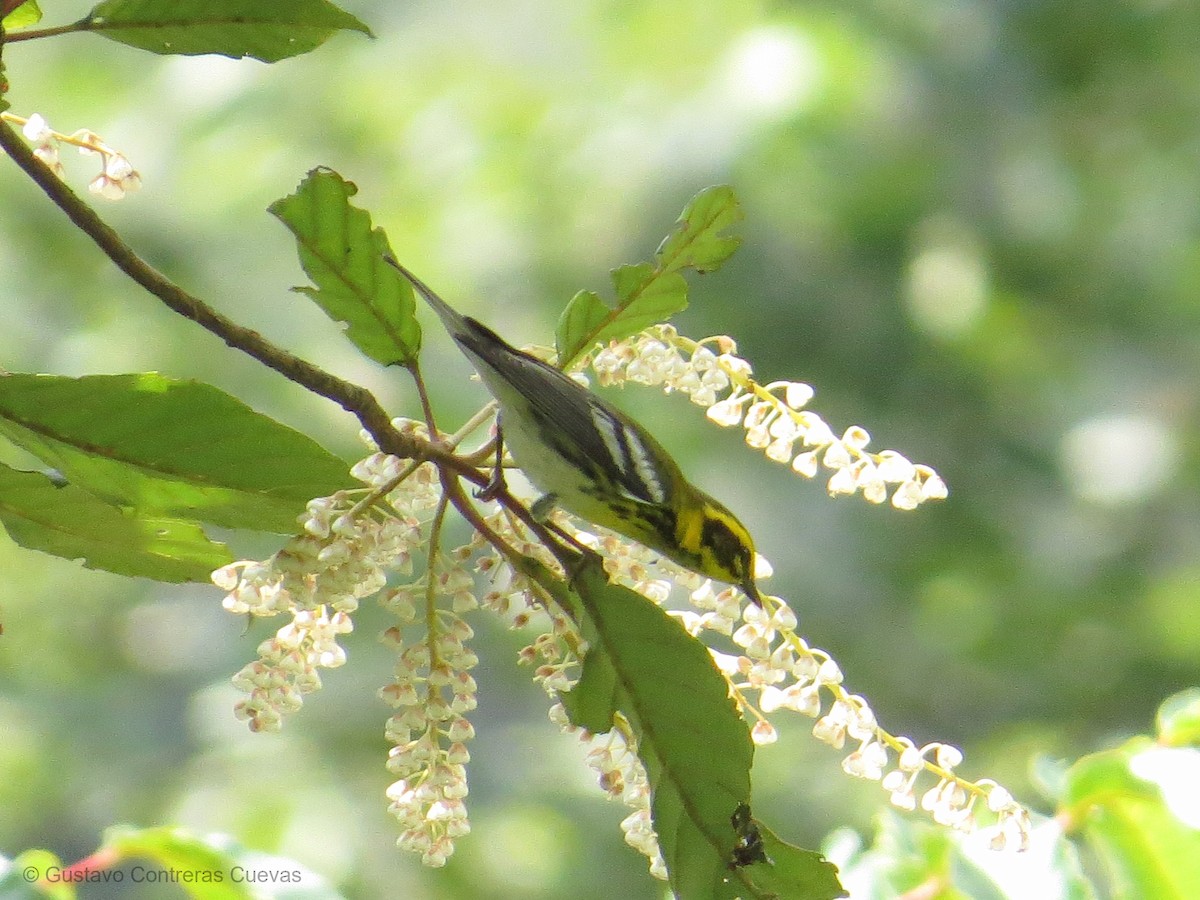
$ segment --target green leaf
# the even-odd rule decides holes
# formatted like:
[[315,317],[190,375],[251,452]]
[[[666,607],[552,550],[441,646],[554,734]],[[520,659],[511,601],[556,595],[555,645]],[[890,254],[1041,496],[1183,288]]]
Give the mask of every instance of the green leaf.
[[358,188],[331,170],[320,168],[310,171],[295,193],[272,204],[268,210],[283,222],[296,237],[301,264],[317,287],[295,288],[311,297],[333,320],[346,323],[348,337],[365,355],[385,365],[413,363],[420,349],[421,332],[415,317],[415,304],[411,284],[383,260],[391,252],[383,229],[372,227],[370,214],[348,203]]
[[736,249],[741,240],[723,233],[744,217],[733,191],[728,186],[717,186],[701,192],[688,203],[671,234],[664,239],[656,253],[654,262],[620,267],[612,272],[616,296],[616,303],[610,307],[594,292],[583,291],[573,297],[560,317],[556,331],[559,365],[567,370],[586,352],[598,343],[623,339],[669,318],[687,307],[687,286],[680,272],[689,268],[703,273],[717,269]]
[[77,894],[71,883],[39,881],[48,875],[61,873],[65,867],[60,859],[48,850],[31,849],[23,852],[11,861],[0,855],[0,900],[74,900]]
[[[560,316],[556,328],[556,344],[560,365],[564,368],[569,368],[584,349],[589,348],[601,340],[599,336],[616,317],[617,312],[592,291],[581,290],[573,296]],[[590,340],[594,334],[596,339]]]
[[249,56],[265,62],[272,62],[306,53],[316,48],[338,30],[354,30],[370,35],[369,29],[355,17],[324,0],[289,0],[285,2],[263,2],[259,0],[106,0],[96,6],[79,24],[82,29],[125,44],[160,54],[217,54],[235,58]]
[[42,459],[72,483],[109,502],[135,509],[141,515],[196,519],[228,527],[292,533],[307,500],[352,486],[345,463],[304,435],[258,413],[213,386],[150,374],[88,376],[76,379],[58,376],[19,374],[0,376],[0,434]]
[[623,310],[622,323],[639,331],[651,324],[662,321],[687,307],[687,283],[679,273],[663,274],[655,270],[648,264],[620,267],[611,273],[618,300],[619,307]]
[[599,566],[589,560],[571,579],[577,600],[576,613],[589,647],[578,684],[561,698],[573,722],[596,733],[607,732],[616,721],[626,721],[636,737],[639,754],[653,788],[652,815],[675,895],[680,899],[771,895],[757,890],[748,870],[770,868],[761,864],[737,867],[732,864],[737,834],[731,820],[735,809],[749,801],[753,750],[749,734],[706,647],[664,611],[629,589],[609,584]]
[[185,889],[191,897],[207,900],[247,900],[267,896],[277,900],[341,900],[341,895],[321,877],[294,860],[251,851],[226,838],[218,836],[199,836],[179,828],[152,828],[146,829],[114,828],[107,831],[101,854],[110,853],[118,859],[138,858],[149,859],[168,872],[178,876],[177,885]]
[[687,267],[703,273],[717,269],[735,252],[741,242],[741,238],[724,234],[728,229],[742,221],[744,214],[732,188],[722,185],[708,188],[697,194],[684,209],[674,231],[663,240],[656,253],[662,271],[670,272]]
[[6,31],[11,31],[30,26],[40,21],[43,15],[36,0],[26,0],[14,9],[0,21],[0,26]]
[[950,883],[958,890],[973,900],[1006,900],[1007,895],[990,873],[972,859],[960,852],[956,845],[949,856]]
[[1194,688],[1173,695],[1161,704],[1157,713],[1156,722],[1159,743],[1169,747],[1200,746],[1200,689]]
[[68,559],[81,559],[86,566],[128,576],[139,576],[167,582],[208,582],[212,571],[233,560],[225,545],[211,541],[197,523],[144,515],[118,509],[75,485],[60,486],[43,473],[22,472],[0,465],[0,524],[18,545]]
[[764,848],[769,863],[759,863],[746,867],[743,872],[753,886],[752,897],[804,898],[808,900],[829,900],[848,896],[837,877],[837,868],[818,852],[803,849],[783,841],[761,823],[754,822],[762,835]]
[[[1200,778],[1200,752],[1159,747],[1147,738],[1137,738],[1117,749],[1085,756],[1072,765],[1058,817],[1067,823],[1070,831],[1085,836],[1112,881],[1105,895],[1125,897],[1152,897],[1158,900],[1193,898],[1200,881],[1200,815],[1195,798],[1195,785]],[[1188,821],[1182,820],[1175,810],[1188,813]]]
[[[569,586],[540,563],[525,557],[519,564],[520,571],[543,587],[578,625],[589,645],[580,680],[572,691],[559,695],[573,723],[596,733],[606,732],[618,721],[634,735],[653,790],[652,814],[676,898],[733,898],[843,897],[830,865],[814,854],[785,844],[756,822],[769,854],[779,853],[770,864],[734,865],[734,849],[746,834],[735,826],[734,813],[747,800],[753,749],[746,726],[729,698],[725,680],[716,669],[707,648],[656,605],[626,588],[609,584],[596,560],[571,561],[575,572]],[[815,886],[813,895],[780,893],[777,888],[802,883]],[[765,870],[778,863],[783,870],[771,876]]]
[[[649,264],[617,268],[612,274],[620,304],[616,308],[606,305],[595,292],[581,291],[572,298],[558,321],[557,342],[561,360],[572,362],[584,350],[598,343],[622,339],[668,319],[687,307],[687,284],[678,273],[659,277]],[[578,344],[577,336],[586,336],[586,344]]]
[[638,741],[638,752],[653,788],[652,815],[675,895],[681,900],[714,896],[728,878],[736,837],[730,818],[738,805],[749,801],[752,748],[748,732],[729,697],[727,686],[713,665],[706,649],[665,612],[631,590],[610,584],[590,566],[573,580],[587,613],[589,649],[578,685],[562,699],[574,722],[598,734],[610,730],[619,711],[628,720]]

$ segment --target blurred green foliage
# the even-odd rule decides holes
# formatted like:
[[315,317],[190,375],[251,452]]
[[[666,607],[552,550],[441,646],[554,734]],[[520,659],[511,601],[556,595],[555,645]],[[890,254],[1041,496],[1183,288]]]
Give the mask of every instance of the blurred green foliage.
[[[1070,758],[1148,729],[1160,699],[1200,679],[1197,387],[1200,377],[1200,89],[1194,6],[1148,0],[995,5],[965,0],[857,4],[459,2],[421,5],[362,0],[342,4],[379,37],[339,34],[317,52],[272,66],[220,58],[161,58],[84,35],[7,46],[4,58],[14,113],[40,112],[61,132],[90,127],[133,160],[145,189],[101,211],[153,264],[242,323],[377,393],[397,415],[417,410],[408,383],[358,356],[318,310],[285,289],[303,282],[287,232],[264,211],[314,165],[328,164],[353,180],[398,254],[457,305],[503,323],[513,341],[551,343],[556,315],[579,287],[604,290],[608,268],[645,257],[688,197],[710,182],[734,184],[746,212],[743,249],[720,274],[698,281],[679,327],[690,336],[731,332],[762,377],[812,381],[818,409],[835,425],[864,424],[883,445],[935,466],[952,488],[949,501],[908,514],[837,500],[718,433],[680,399],[628,392],[617,399],[640,416],[672,423],[661,436],[697,481],[740,511],[777,569],[770,589],[790,599],[811,642],[830,650],[890,729],[965,746],[964,775],[994,777],[1037,806],[1029,762],[1037,754]],[[66,861],[88,855],[114,821],[233,832],[245,845],[292,856],[356,897],[658,897],[615,825],[623,815],[588,784],[577,747],[544,720],[545,700],[512,663],[520,640],[496,631],[482,635],[471,801],[474,831],[441,873],[398,853],[384,798],[384,707],[373,698],[390,662],[372,640],[384,617],[364,609],[345,667],[279,736],[251,736],[232,718],[229,680],[271,628],[229,620],[214,589],[132,583],[0,545],[0,850],[46,847]],[[347,415],[234,353],[137,292],[12,166],[0,166],[0,366],[70,375],[154,370],[213,383],[349,457],[359,450]],[[808,739],[802,720],[756,757],[756,812],[785,838],[811,847],[837,825],[867,830],[884,794],[841,775],[838,755]],[[441,409],[467,414],[478,399],[453,348],[431,336],[427,368]],[[42,3],[53,23],[82,16],[87,3]],[[88,159],[67,161],[69,180],[80,187],[95,173]],[[235,553],[258,557],[272,548],[233,535]]]

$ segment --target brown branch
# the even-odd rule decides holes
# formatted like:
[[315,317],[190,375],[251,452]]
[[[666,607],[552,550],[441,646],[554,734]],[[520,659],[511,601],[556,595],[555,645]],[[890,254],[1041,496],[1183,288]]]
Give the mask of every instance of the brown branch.
[[452,455],[398,431],[392,426],[388,414],[370,392],[359,386],[341,379],[276,346],[254,331],[237,324],[176,284],[139,257],[97,213],[35,157],[26,143],[8,124],[0,121],[0,145],[14,161],[46,194],[125,274],[176,313],[195,322],[231,347],[248,355],[303,387],[337,403],[355,416],[384,452],[404,458],[455,459]]
[[[178,314],[193,321],[225,342],[303,387],[333,401],[355,415],[383,452],[399,457],[432,461],[442,469],[444,486],[461,514],[507,557],[516,552],[479,518],[456,483],[451,489],[451,473],[481,487],[489,486],[493,497],[512,511],[548,548],[569,573],[588,551],[577,545],[573,550],[533,516],[529,509],[504,488],[498,489],[470,460],[458,456],[440,444],[398,432],[375,397],[366,389],[341,379],[276,346],[256,332],[235,323],[167,278],[139,257],[98,214],[35,157],[27,145],[6,122],[0,121],[0,147],[99,248],[130,278]],[[415,367],[424,412],[433,430],[432,413]]]

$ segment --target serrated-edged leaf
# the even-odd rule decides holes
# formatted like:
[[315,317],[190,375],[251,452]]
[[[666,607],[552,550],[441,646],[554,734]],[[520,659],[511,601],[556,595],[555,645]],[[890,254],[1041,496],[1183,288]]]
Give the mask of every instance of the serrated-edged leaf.
[[595,292],[582,290],[573,296],[560,316],[556,328],[556,346],[559,362],[568,369],[583,350],[591,347],[596,341],[593,336],[599,334],[615,314],[614,310],[604,302]]
[[308,500],[352,485],[346,464],[306,436],[256,411],[211,385],[148,373],[79,377],[19,374],[0,376],[0,433],[62,473],[67,481],[110,502],[150,515],[195,519],[229,527],[289,533],[296,529],[296,518]]
[[14,9],[0,21],[0,25],[7,31],[15,30],[33,25],[40,21],[43,15],[36,0],[26,0],[22,4]]
[[1111,896],[1185,900],[1195,896],[1196,885],[1200,885],[1200,829],[1195,821],[1185,822],[1172,810],[1172,802],[1181,803],[1197,815],[1194,790],[1199,763],[1193,761],[1182,778],[1179,766],[1157,754],[1196,756],[1197,751],[1157,747],[1149,738],[1134,739],[1118,749],[1084,756],[1071,767],[1059,814],[1075,833],[1082,833],[1099,857],[1112,881],[1107,892]]
[[[959,894],[971,898],[1006,900],[1030,897],[1045,897],[1057,900],[1096,900],[1095,890],[1082,869],[1076,843],[1054,828],[1036,828],[1027,852],[1017,853],[991,850],[986,843],[970,839],[955,839],[949,857],[948,880]],[[910,866],[904,869],[908,885],[927,884],[936,878],[945,880],[944,867],[925,869]],[[905,864],[894,860],[882,847],[878,853],[899,869]]]
[[338,30],[354,30],[370,35],[370,30],[359,20],[326,0],[289,0],[285,2],[263,2],[259,0],[106,0],[96,6],[81,23],[82,28],[118,42],[160,54],[217,54],[235,58],[249,56],[265,62],[273,62],[312,51]]
[[249,850],[229,838],[219,835],[198,835],[181,828],[162,827],[141,829],[121,827],[107,830],[101,852],[111,854],[122,860],[133,858],[149,859],[167,871],[180,873],[181,881],[185,878],[189,896],[206,900],[250,900],[268,895],[275,900],[341,900],[342,896],[326,880],[295,860]]
[[656,255],[663,272],[671,272],[683,268],[693,268],[702,273],[716,270],[734,253],[740,244],[741,238],[724,233],[745,217],[732,187],[721,185],[708,188],[700,192],[687,204],[674,229],[659,246]]
[[1160,705],[1156,715],[1156,725],[1159,743],[1165,746],[1177,747],[1186,746],[1200,746],[1200,689],[1192,688],[1171,696]]
[[50,851],[39,849],[28,849],[11,860],[0,854],[0,897],[4,900],[74,900],[77,896],[74,885],[60,878],[55,881],[41,880],[51,873],[60,874],[65,867],[62,861]]
[[41,473],[22,472],[0,465],[0,524],[13,540],[21,546],[68,559],[82,560],[85,566],[128,576],[139,576],[167,582],[208,582],[211,572],[233,560],[225,545],[211,541],[197,523],[144,515],[118,508],[73,485],[57,486],[53,480]]
[[[597,733],[609,730],[618,711],[629,723],[638,739],[638,750],[653,790],[652,815],[675,895],[682,900],[719,897],[729,879],[742,879],[730,863],[737,837],[730,819],[736,807],[749,801],[753,749],[746,726],[728,694],[728,687],[703,644],[688,634],[675,619],[637,593],[608,583],[598,566],[588,562],[571,580],[583,611],[581,626],[589,646],[578,685],[562,698],[572,720]],[[747,883],[742,880],[742,896],[748,896]]]
[[679,273],[660,274],[649,263],[616,268],[611,274],[618,299],[616,307],[606,305],[595,293],[583,291],[575,295],[559,319],[556,338],[560,364],[566,369],[583,353],[598,343],[623,339],[664,321],[687,307],[687,283]]
[[612,272],[616,296],[614,305],[606,305],[594,292],[582,291],[574,296],[559,319],[556,334],[559,365],[567,370],[586,352],[600,342],[623,339],[655,324],[663,322],[687,307],[687,286],[679,272],[687,268],[706,273],[717,268],[739,247],[740,239],[725,232],[744,217],[732,187],[718,186],[701,191],[688,203],[672,231],[659,245],[654,262],[620,267]]
[[383,230],[372,226],[370,214],[348,202],[358,188],[329,169],[319,168],[310,171],[295,193],[272,204],[269,209],[295,236],[302,266],[317,288],[296,288],[309,296],[335,321],[346,323],[347,335],[362,352],[383,365],[408,364],[415,360],[420,348],[421,332],[415,317],[415,302],[411,284],[383,259],[391,253]]
[[961,852],[957,848],[953,848],[949,859],[950,881],[955,888],[974,900],[1008,900],[1008,895],[990,874],[972,859]]

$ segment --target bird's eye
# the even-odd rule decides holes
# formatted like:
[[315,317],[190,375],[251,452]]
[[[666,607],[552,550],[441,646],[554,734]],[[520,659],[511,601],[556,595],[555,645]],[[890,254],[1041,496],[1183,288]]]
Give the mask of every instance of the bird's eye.
[[702,534],[702,544],[709,550],[716,561],[724,570],[741,577],[748,573],[748,559],[745,546],[724,521],[717,519],[709,519],[704,524]]

